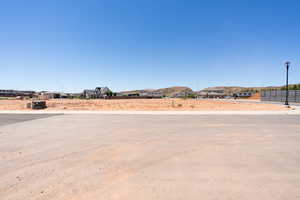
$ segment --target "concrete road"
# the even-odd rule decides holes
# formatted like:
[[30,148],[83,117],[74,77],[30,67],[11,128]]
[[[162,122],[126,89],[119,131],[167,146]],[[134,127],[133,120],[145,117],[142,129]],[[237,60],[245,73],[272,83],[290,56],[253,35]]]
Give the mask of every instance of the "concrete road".
[[38,119],[43,118],[49,117],[57,115],[58,114],[0,114],[0,126],[10,124],[26,121]]
[[[241,115],[234,116],[210,115],[110,115],[102,115],[98,114],[90,115],[77,114],[55,116],[0,126],[0,200],[100,200],[136,200],[179,200],[183,199],[194,200],[204,199],[209,200],[254,200],[293,200],[300,199],[300,115],[274,115]],[[1,115],[0,120],[6,119]]]

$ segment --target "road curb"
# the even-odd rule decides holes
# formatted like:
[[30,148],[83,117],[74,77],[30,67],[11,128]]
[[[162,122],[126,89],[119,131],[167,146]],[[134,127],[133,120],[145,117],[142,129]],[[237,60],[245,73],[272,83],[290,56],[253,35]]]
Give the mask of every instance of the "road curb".
[[297,110],[279,111],[63,111],[59,110],[55,111],[12,111],[14,110],[6,111],[0,111],[0,114],[101,114],[106,115],[104,114],[111,115],[300,115],[300,109],[295,109]]

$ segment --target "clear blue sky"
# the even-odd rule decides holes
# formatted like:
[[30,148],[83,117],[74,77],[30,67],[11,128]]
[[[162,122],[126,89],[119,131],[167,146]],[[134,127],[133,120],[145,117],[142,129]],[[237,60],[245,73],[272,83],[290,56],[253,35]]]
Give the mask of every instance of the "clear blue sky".
[[0,88],[69,91],[77,91],[98,86],[107,86],[115,91],[132,89],[155,88],[174,86],[188,86],[196,90],[206,87],[222,85],[229,86],[259,86],[280,85],[284,84],[284,62],[289,59],[292,63],[291,70],[291,83],[300,83],[300,1],[266,0],[209,0],[205,1],[199,0],[49,0],[2,0],[0,8],[0,65],[1,69]]

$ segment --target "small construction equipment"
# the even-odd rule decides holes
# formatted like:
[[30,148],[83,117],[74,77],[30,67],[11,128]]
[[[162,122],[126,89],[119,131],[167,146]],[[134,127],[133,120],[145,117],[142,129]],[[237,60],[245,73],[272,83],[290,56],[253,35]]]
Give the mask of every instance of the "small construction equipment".
[[38,109],[43,109],[47,108],[46,103],[46,101],[38,100],[33,100],[33,101],[26,104],[26,108],[35,109],[35,110]]

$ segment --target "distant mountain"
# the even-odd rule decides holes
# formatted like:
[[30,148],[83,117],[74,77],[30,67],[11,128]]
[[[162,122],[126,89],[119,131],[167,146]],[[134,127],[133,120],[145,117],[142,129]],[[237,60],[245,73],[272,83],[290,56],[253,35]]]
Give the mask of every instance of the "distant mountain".
[[174,87],[164,88],[156,90],[156,91],[161,92],[165,95],[165,96],[170,97],[176,94],[176,93],[189,92],[193,93],[193,90],[191,88],[187,87],[183,87],[177,86],[179,87]]
[[[183,92],[192,93],[196,93],[191,88],[187,87],[179,86],[175,86],[177,87],[172,87],[157,89],[153,89],[135,90],[118,92],[123,95],[133,94],[137,94],[149,92],[162,92],[164,96],[169,97],[175,96],[174,95],[174,94],[179,93],[185,93]],[[224,90],[225,93],[229,95],[233,93],[242,92],[252,92],[257,93],[264,89],[280,89],[284,87],[285,86],[278,86],[258,87],[249,87],[229,86],[218,86],[216,87],[211,87],[203,89],[203,90],[210,89],[220,89]],[[288,88],[293,89],[297,86],[299,91],[300,89],[300,84],[292,84],[288,86],[290,87]]]
[[193,92],[193,90],[192,89],[188,87],[177,86],[175,87],[164,88],[158,89],[148,89],[140,90],[124,91],[120,92],[121,94],[126,95],[136,93],[141,94],[139,93],[152,92],[162,92],[164,96],[169,97],[170,97],[177,93],[186,92]]
[[[203,89],[203,90],[212,89],[223,89],[226,94],[230,94],[238,92],[252,92],[256,93],[262,91],[260,90],[275,89],[281,89],[285,87],[286,86],[276,86],[258,87],[248,87],[230,86],[219,86],[217,87],[211,87]],[[289,89],[300,89],[300,84],[290,84],[289,87]]]
[[225,93],[229,95],[233,93],[244,92],[258,92],[262,89],[264,88],[262,87],[247,87],[231,86],[218,86],[216,87],[211,87],[203,89],[204,90],[212,90],[217,89],[224,90]]
[[138,94],[142,93],[156,91],[153,89],[145,89],[143,90],[137,90],[123,91],[122,91],[118,93],[124,95],[133,94]]

